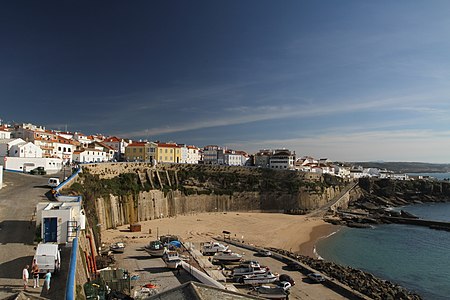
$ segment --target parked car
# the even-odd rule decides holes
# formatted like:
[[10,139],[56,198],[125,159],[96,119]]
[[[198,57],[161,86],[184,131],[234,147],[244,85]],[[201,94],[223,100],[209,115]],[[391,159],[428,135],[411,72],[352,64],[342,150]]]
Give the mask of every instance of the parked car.
[[60,183],[59,178],[49,178],[48,182],[48,186],[52,188],[57,187]]
[[257,253],[259,256],[263,256],[268,257],[272,255],[271,251],[270,251],[266,249],[260,249],[260,251],[259,249]]
[[289,270],[294,271],[298,271],[302,270],[302,266],[299,263],[295,262],[289,262],[287,265],[286,269]]
[[291,283],[289,284],[293,286],[295,285],[295,281],[292,277],[287,274],[281,274],[279,277],[279,281],[282,282],[286,282]]
[[306,276],[312,281],[316,283],[320,283],[325,281],[325,279],[321,274],[317,273],[311,273]]
[[286,281],[281,281],[276,285],[281,288],[285,291],[288,291],[291,287],[292,286],[291,283],[290,283]]

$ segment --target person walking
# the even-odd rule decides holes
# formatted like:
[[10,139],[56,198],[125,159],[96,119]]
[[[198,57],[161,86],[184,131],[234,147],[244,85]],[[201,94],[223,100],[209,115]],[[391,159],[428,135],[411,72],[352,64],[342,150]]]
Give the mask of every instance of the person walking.
[[24,286],[24,289],[26,292],[27,288],[29,276],[29,272],[28,271],[29,265],[26,265],[24,269],[23,270],[22,274],[22,278]]
[[36,259],[34,259],[33,262],[31,272],[33,278],[34,286],[32,287],[36,288],[39,288],[39,270],[38,266],[36,262]]
[[50,287],[51,275],[50,271],[46,271],[48,272],[44,275],[44,286],[46,290],[47,295],[48,294]]

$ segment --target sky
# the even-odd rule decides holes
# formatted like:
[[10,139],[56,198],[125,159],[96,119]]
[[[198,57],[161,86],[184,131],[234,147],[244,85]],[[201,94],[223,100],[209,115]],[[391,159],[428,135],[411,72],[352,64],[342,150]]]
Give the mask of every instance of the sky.
[[201,147],[212,144],[253,153],[261,149],[288,148],[300,156],[306,155],[338,161],[412,161],[450,163],[450,1],[371,1],[361,0],[283,1],[247,0],[205,1],[82,1],[3,1],[0,6],[0,118],[7,122],[25,122],[44,126],[48,129],[65,130],[127,138],[191,144]]

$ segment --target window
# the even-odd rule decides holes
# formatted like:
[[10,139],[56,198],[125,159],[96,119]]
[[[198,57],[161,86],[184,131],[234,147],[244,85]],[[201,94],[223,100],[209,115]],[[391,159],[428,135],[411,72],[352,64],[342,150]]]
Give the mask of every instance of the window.
[[61,147],[58,147],[58,151],[61,151]]
[[168,153],[168,149],[165,149],[165,153]]

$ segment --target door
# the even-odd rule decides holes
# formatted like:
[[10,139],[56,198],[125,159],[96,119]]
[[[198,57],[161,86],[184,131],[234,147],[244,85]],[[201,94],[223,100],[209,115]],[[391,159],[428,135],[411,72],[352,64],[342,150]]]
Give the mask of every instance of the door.
[[44,243],[51,242],[57,242],[57,218],[44,218]]

